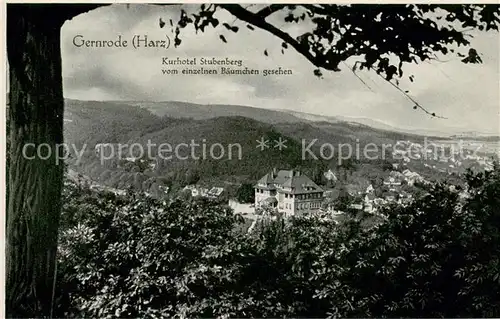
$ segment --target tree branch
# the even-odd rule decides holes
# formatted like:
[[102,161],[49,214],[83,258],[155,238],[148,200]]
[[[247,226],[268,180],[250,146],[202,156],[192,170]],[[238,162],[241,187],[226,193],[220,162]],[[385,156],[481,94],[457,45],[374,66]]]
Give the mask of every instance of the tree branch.
[[326,61],[315,56],[305,47],[302,45],[295,39],[287,33],[267,22],[260,16],[245,9],[239,5],[227,4],[220,4],[219,6],[227,11],[239,19],[267,31],[292,46],[296,51],[302,55],[318,68],[320,67],[332,71],[338,71],[337,65],[333,65],[332,63],[325,63]]
[[345,61],[344,60],[343,64],[348,67],[351,72],[371,91],[374,92],[372,88],[356,73],[355,68],[356,62],[355,65],[353,67],[349,67]]
[[314,4],[302,4],[303,7],[310,10],[311,12],[322,15],[327,15],[332,14],[332,9],[328,10],[323,7],[321,7],[321,4],[316,5]]
[[262,9],[255,13],[255,15],[259,17],[264,19],[272,14],[285,8],[290,5],[287,4],[272,4]]
[[410,96],[398,86],[380,74],[376,72],[378,76],[382,78],[382,79],[390,84],[406,97],[408,99],[412,102],[414,103],[414,108],[418,108],[425,112],[427,114],[432,116],[433,117],[444,119],[448,119],[445,117],[437,115],[433,112],[428,111],[427,109],[422,106],[414,99]]

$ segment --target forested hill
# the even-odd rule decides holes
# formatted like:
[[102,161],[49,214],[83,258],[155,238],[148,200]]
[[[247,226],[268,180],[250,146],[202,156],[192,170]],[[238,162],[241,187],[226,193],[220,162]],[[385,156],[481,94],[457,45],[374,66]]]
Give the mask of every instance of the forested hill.
[[[317,141],[311,149],[317,153],[322,143],[329,143],[336,146],[341,143],[348,143],[354,147],[358,144],[374,143],[378,145],[409,139],[420,141],[423,137],[373,129],[367,126],[342,123],[299,121],[293,117],[279,117],[279,111],[259,114],[259,109],[248,111],[253,108],[227,106],[229,114],[217,113],[225,116],[203,118],[199,116],[190,119],[190,106],[186,104],[186,116],[181,118],[182,104],[177,104],[176,116],[159,116],[150,111],[151,107],[147,108],[124,102],[108,102],[67,100],[65,111],[65,139],[67,143],[74,144],[80,149],[85,145],[84,155],[77,165],[75,156],[68,162],[72,168],[108,186],[121,188],[131,186],[136,188],[148,190],[155,185],[164,184],[180,186],[208,178],[213,186],[216,181],[232,179],[237,183],[243,181],[254,181],[274,167],[285,169],[299,169],[310,175],[319,175],[327,169],[335,167],[338,162],[336,156],[328,160],[303,160],[302,155],[303,146],[316,139]],[[122,161],[131,153],[122,154],[121,161],[114,158],[101,163],[94,150],[95,145],[101,143],[141,144],[146,151],[148,142],[157,145],[167,143],[174,147],[182,143],[189,144],[193,141],[199,145],[206,144],[205,159],[173,159],[156,163],[150,161],[140,164]],[[223,145],[224,156],[218,147],[214,153],[221,159],[214,159],[209,152],[210,146],[216,143]],[[257,142],[263,138],[268,141],[266,150],[259,150]],[[280,139],[285,142],[285,147],[280,150],[275,145]],[[245,116],[237,115],[238,108],[245,110]],[[190,155],[186,149],[182,156]],[[229,147],[236,144],[242,147]],[[158,151],[153,146],[153,152]]]
[[[191,123],[186,120],[195,120],[192,123],[203,123],[204,120],[212,120],[219,117],[242,117],[273,125],[276,130],[284,129],[286,135],[292,127],[311,129],[318,133],[317,136],[323,136],[325,132],[341,140],[346,136],[350,141],[358,138],[363,141],[379,143],[383,141],[404,140],[410,139],[419,141],[423,136],[374,128],[367,125],[343,121],[335,121],[330,117],[323,117],[316,116],[314,120],[301,118],[283,111],[236,105],[203,105],[181,102],[135,102],[66,100],[66,134],[69,140],[96,139],[115,141],[118,137],[125,138],[139,137],[143,133],[152,133],[173,124]],[[91,131],[82,130],[91,127]]]

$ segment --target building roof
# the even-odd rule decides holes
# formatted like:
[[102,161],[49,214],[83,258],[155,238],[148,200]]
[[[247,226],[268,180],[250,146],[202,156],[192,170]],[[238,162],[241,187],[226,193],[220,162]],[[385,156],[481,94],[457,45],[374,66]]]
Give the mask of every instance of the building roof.
[[265,175],[260,179],[259,178],[258,184],[272,184],[274,179],[273,180],[272,173],[269,173]]
[[207,194],[213,196],[218,196],[222,194],[220,193],[222,193],[224,189],[220,187],[214,187],[210,189]]
[[[281,170],[277,172],[275,170],[272,172],[267,174],[260,179],[255,187],[258,188],[264,188],[260,185],[266,184],[265,189],[276,189],[275,185],[277,185],[280,192],[292,194],[303,194],[308,193],[323,192],[323,189],[316,184],[306,175],[302,175],[298,172],[294,172],[293,170]],[[291,188],[289,190],[280,189],[281,187]]]
[[295,194],[302,194],[319,192],[323,192],[323,189],[316,184],[308,177],[304,175],[294,176],[288,179],[283,185],[283,187],[287,187],[291,188],[291,191],[287,191],[283,190],[285,192]]
[[[281,170],[276,173],[273,183],[280,185],[284,184],[287,180],[294,176],[294,171],[292,170]],[[297,171],[296,173],[298,173]]]

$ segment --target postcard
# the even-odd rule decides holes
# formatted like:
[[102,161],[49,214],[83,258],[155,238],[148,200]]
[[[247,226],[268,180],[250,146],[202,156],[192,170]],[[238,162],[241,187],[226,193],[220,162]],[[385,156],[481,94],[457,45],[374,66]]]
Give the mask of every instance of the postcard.
[[289,318],[404,317],[500,317],[500,178],[499,47],[500,8],[498,4],[378,3],[92,3],[31,3],[11,2],[6,5],[6,49],[5,248],[5,318]]

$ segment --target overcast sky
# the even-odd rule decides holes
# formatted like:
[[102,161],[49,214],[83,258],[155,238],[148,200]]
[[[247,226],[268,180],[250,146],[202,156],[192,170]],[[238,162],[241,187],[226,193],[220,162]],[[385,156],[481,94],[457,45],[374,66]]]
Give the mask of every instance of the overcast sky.
[[[498,33],[475,34],[473,45],[482,55],[483,65],[467,65],[455,60],[408,66],[404,72],[415,75],[415,83],[402,81],[401,86],[410,91],[410,95],[428,109],[449,119],[431,118],[423,113],[412,109],[413,104],[403,95],[374,74],[364,73],[358,74],[370,88],[366,87],[345,65],[339,73],[326,73],[322,80],[313,75],[313,66],[303,57],[290,49],[281,54],[281,42],[264,31],[247,29],[243,23],[237,21],[233,24],[240,27],[240,32],[234,34],[221,27],[196,35],[192,29],[182,31],[183,42],[179,48],[159,49],[144,49],[78,48],[73,45],[73,37],[80,35],[89,40],[115,40],[119,35],[130,42],[134,35],[146,35],[151,39],[164,39],[167,35],[173,39],[168,22],[170,18],[176,19],[179,15],[179,7],[162,7],[131,4],[128,10],[125,5],[114,5],[97,9],[66,22],[62,30],[62,46],[64,89],[65,97],[88,100],[123,100],[182,101],[209,104],[232,104],[279,109],[289,109],[324,115],[334,115],[371,118],[396,127],[436,130],[452,133],[459,131],[499,132],[499,64],[500,58]],[[293,75],[285,76],[166,76],[161,73],[161,57],[229,57],[243,60],[244,64],[250,68],[271,68],[279,66],[293,70]],[[161,30],[157,22],[161,16],[168,24]],[[219,34],[224,34],[228,41],[227,45],[220,41]],[[262,54],[266,48],[270,56]]]

